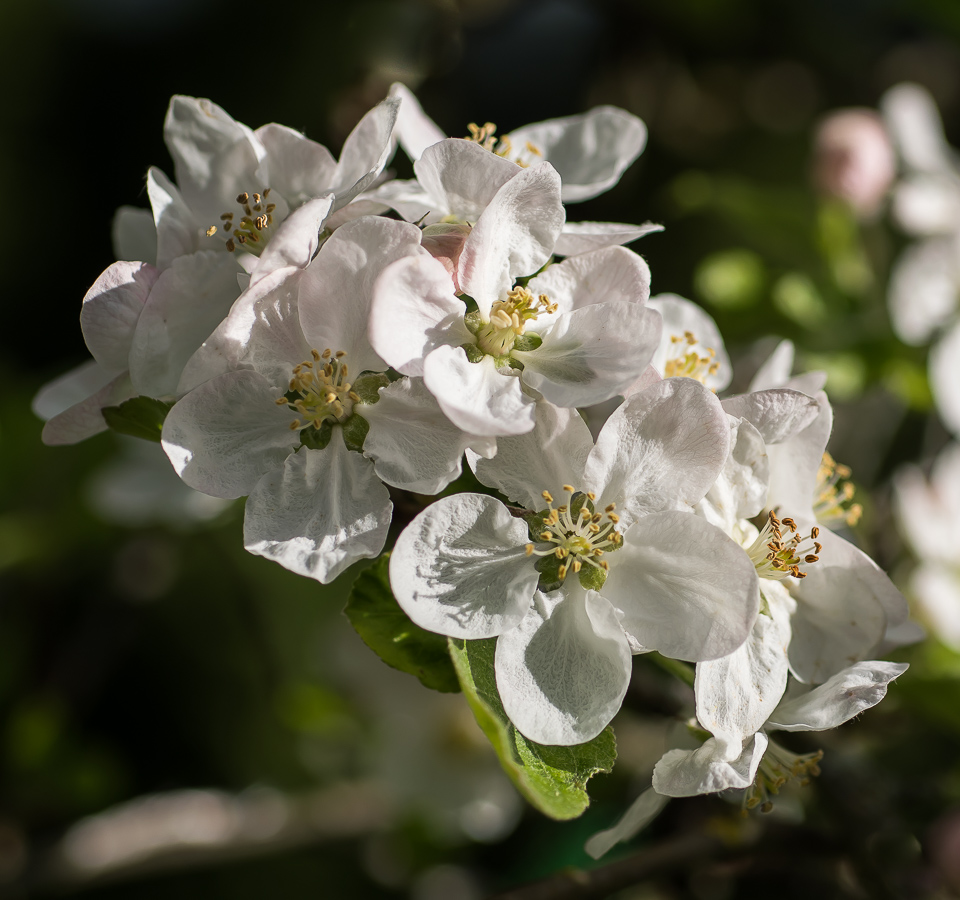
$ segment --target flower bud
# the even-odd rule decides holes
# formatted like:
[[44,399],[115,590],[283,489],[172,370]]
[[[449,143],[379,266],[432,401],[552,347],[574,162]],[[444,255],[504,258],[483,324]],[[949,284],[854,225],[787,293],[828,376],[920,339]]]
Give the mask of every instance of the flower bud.
[[879,115],[872,110],[851,108],[837,111],[825,117],[819,124],[815,136],[812,178],[816,186],[823,194],[843,200],[859,218],[869,218],[875,215],[895,175],[896,165],[893,147]]

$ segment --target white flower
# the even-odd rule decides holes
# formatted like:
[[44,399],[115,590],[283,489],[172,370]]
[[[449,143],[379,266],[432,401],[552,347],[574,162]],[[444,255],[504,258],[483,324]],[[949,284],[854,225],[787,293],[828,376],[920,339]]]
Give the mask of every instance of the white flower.
[[[397,138],[414,163],[416,181],[391,181],[367,195],[391,206],[410,222],[426,217],[431,223],[445,217],[474,222],[498,189],[521,168],[547,161],[559,172],[563,185],[560,199],[565,203],[589,199],[611,188],[644,148],[647,130],[639,118],[611,106],[598,107],[585,114],[534,124],[498,138],[493,124],[469,125],[470,138],[446,140],[447,136],[427,117],[413,94],[401,84],[394,84],[390,95],[402,100],[397,121]],[[565,223],[555,248],[558,255],[572,255],[607,246],[627,243],[663,227],[649,223],[640,226],[606,222]]]
[[[772,659],[783,656],[775,624],[764,623],[764,632],[771,637],[751,639],[751,651],[734,668],[720,660],[723,671],[703,675],[697,674],[697,715],[701,725],[714,734],[697,750],[674,749],[667,752],[654,769],[653,788],[659,793],[675,797],[746,788],[745,804],[748,808],[769,803],[769,796],[776,793],[788,780],[818,774],[821,752],[797,756],[767,737],[770,731],[821,731],[836,727],[877,704],[885,696],[889,683],[905,671],[908,664],[866,660],[847,667],[816,688],[783,700],[784,666],[775,667],[775,678],[768,669]],[[767,707],[766,719],[755,724]],[[758,623],[769,618],[761,614]]]
[[960,401],[957,390],[956,358],[960,342],[960,320],[957,297],[960,292],[960,167],[955,150],[946,143],[940,117],[932,97],[919,85],[901,84],[887,92],[882,102],[883,112],[899,150],[906,172],[895,190],[893,212],[901,227],[919,239],[904,250],[891,271],[888,299],[894,330],[908,344],[923,344],[935,338],[929,361],[929,377],[938,409],[950,431],[960,436]]
[[[84,338],[94,359],[45,388],[38,397],[35,407],[39,414],[54,413],[44,428],[43,439],[48,444],[75,443],[108,428],[100,410],[141,394],[159,398],[174,394],[184,365],[196,349],[225,316],[238,293],[235,268],[226,255],[205,251],[179,258],[163,272],[141,262],[117,262],[104,271],[85,296],[80,317]],[[57,402],[58,393],[66,402]]]
[[[845,524],[859,516],[859,510],[851,502],[852,490],[847,488],[850,471],[836,463],[824,452],[832,426],[832,409],[823,392],[812,399],[784,388],[749,393],[723,401],[725,411],[752,424],[763,439],[769,475],[764,507],[777,511],[792,539],[808,535],[795,551],[802,577],[786,579],[796,606],[791,619],[792,637],[789,650],[791,670],[800,681],[821,683],[851,663],[877,653],[888,630],[904,623],[908,611],[904,598],[871,558],[825,526],[839,522]],[[810,555],[817,558],[808,567],[802,563]]]
[[366,218],[342,226],[326,241],[314,261],[304,269],[290,267],[274,271],[246,291],[223,324],[195,355],[183,378],[195,386],[171,409],[163,428],[163,445],[177,472],[191,487],[225,499],[248,495],[243,540],[248,551],[273,558],[289,569],[327,583],[354,560],[380,554],[393,508],[380,478],[413,491],[437,491],[458,475],[463,451],[470,444],[487,453],[490,446],[464,435],[448,423],[417,379],[390,384],[385,376],[361,374],[387,368],[365,339],[372,284],[384,265],[420,248],[417,228],[386,219]]
[[894,482],[895,511],[900,525],[921,565],[912,573],[910,583],[912,593],[919,604],[921,616],[939,639],[956,650],[960,650],[960,518],[956,512],[960,507],[960,444],[952,443],[943,450],[934,463],[929,480],[915,466],[906,466],[897,473]]
[[[523,433],[533,427],[534,400],[521,390],[521,382],[555,404],[566,406],[588,405],[612,396],[634,380],[647,363],[659,336],[659,317],[642,306],[648,292],[649,272],[641,257],[616,246],[575,257],[553,266],[524,284],[516,279],[536,273],[549,259],[563,218],[557,174],[545,163],[522,171],[499,189],[466,238],[457,259],[455,281],[441,263],[424,253],[401,261],[388,268],[377,285],[370,325],[371,343],[389,364],[404,375],[421,375],[451,421],[469,433],[495,435]],[[466,293],[477,305],[471,313],[455,291]]]
[[[252,131],[209,100],[174,95],[168,109],[164,129],[165,140],[174,162],[177,187],[158,169],[152,168],[148,175],[148,189],[157,230],[159,267],[164,268],[176,257],[204,249],[243,251],[259,258],[286,216],[315,198],[329,198],[325,213],[343,207],[369,186],[380,173],[391,151],[391,134],[400,101],[389,98],[368,112],[345,141],[339,162],[325,148],[286,126],[271,124]],[[301,238],[309,242],[310,222]],[[287,229],[287,241],[291,241],[295,229]]]
[[[527,164],[548,161],[557,169],[564,183],[563,202],[587,200],[613,187],[626,169],[641,153],[646,143],[647,131],[642,121],[624,110],[609,106],[600,106],[584,114],[527,125],[497,138],[495,126],[488,123],[481,128],[471,126],[472,139],[476,144],[507,160]],[[397,139],[412,160],[419,160],[428,148],[447,137],[425,114],[412,92],[398,82],[391,89],[391,95],[402,99],[397,122]]]
[[[471,639],[499,636],[496,659],[497,682],[506,712],[521,732],[540,743],[575,744],[601,732],[619,707],[630,676],[629,653],[655,649],[671,657],[698,660],[722,656],[743,642],[757,613],[756,573],[746,554],[721,532],[688,509],[708,490],[727,455],[728,436],[725,419],[713,394],[690,379],[671,379],[633,397],[612,416],[594,445],[578,413],[537,403],[537,427],[526,435],[500,440],[497,456],[486,461],[469,455],[478,478],[540,518],[534,521],[532,543],[525,523],[489,495],[462,494],[440,500],[420,514],[401,535],[391,559],[391,582],[399,603],[417,624],[435,632]],[[554,495],[567,500],[555,507]]]

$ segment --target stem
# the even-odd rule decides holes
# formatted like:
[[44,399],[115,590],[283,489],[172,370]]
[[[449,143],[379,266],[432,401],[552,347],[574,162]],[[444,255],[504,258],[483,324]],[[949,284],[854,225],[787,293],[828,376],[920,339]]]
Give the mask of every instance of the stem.
[[666,657],[655,651],[648,654],[646,657],[663,669],[676,677],[691,688],[694,686],[695,672],[695,668],[684,662]]

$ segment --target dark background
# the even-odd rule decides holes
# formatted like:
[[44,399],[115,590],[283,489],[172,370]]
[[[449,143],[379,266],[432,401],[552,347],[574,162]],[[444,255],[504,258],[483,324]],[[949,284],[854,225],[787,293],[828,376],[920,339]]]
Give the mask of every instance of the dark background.
[[[641,787],[650,714],[680,711],[666,686],[641,661],[620,748],[624,771],[594,782],[598,799],[585,818],[562,826],[498,799],[499,828],[463,827],[463,808],[493,790],[474,777],[492,766],[485,749],[451,705],[423,713],[445,723],[435,735],[418,711],[419,684],[387,669],[354,637],[339,613],[349,583],[319,587],[241,551],[238,507],[208,522],[166,522],[145,500],[143,516],[108,515],[91,502],[104,466],[130,453],[108,434],[74,448],[45,448],[28,402],[39,386],[87,357],[76,318],[86,289],[113,259],[109,225],[119,204],[146,206],[145,173],[151,163],[173,173],[162,139],[163,116],[171,93],[209,97],[251,127],[277,120],[333,149],[396,79],[406,81],[445,132],[465,135],[468,122],[494,120],[500,131],[609,102],[641,115],[651,131],[647,149],[614,190],[568,210],[569,218],[664,223],[668,229],[633,246],[651,263],[655,291],[674,291],[704,304],[717,320],[745,379],[777,335],[795,340],[805,364],[827,367],[838,420],[834,455],[852,464],[868,512],[859,537],[885,566],[901,573],[910,563],[888,515],[888,477],[903,460],[927,460],[947,439],[930,409],[923,348],[905,348],[890,332],[882,294],[887,270],[904,238],[881,221],[859,223],[817,196],[809,182],[812,132],[821,114],[842,106],[875,106],[885,88],[905,79],[924,83],[940,103],[949,138],[960,143],[960,5],[952,0],[812,0],[803,4],[748,0],[457,2],[397,0],[247,4],[200,0],[39,0],[0,5],[5,84],[0,167],[5,174],[6,321],[0,335],[0,895],[111,897],[473,897],[590,861],[581,851],[584,838],[613,821]],[[917,680],[828,742],[838,760],[811,789],[806,823],[775,817],[761,824],[763,852],[724,870],[698,859],[623,897],[784,897],[931,896],[948,877],[932,849],[960,795],[958,663],[943,647],[914,662]],[[69,827],[83,817],[157,792],[184,803],[168,814],[175,822],[216,821],[270,807],[284,823],[249,841],[240,825],[216,852],[162,856],[112,877],[57,864]],[[735,816],[722,800],[674,803],[634,850]],[[433,747],[464,764],[442,777],[397,735],[430,732]],[[315,799],[320,810],[298,831],[298,815]],[[847,278],[850,260],[868,269],[866,278]],[[810,288],[799,306],[783,285]],[[407,716],[390,730],[382,723],[400,707]],[[402,178],[412,171],[401,153],[392,165]],[[186,796],[184,788],[223,792]]]

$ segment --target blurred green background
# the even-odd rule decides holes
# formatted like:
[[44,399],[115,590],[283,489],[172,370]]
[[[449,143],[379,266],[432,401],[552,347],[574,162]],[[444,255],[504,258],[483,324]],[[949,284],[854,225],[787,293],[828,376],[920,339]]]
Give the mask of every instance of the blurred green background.
[[[891,520],[889,478],[900,463],[928,461],[948,440],[931,407],[924,348],[906,347],[893,336],[885,306],[885,279],[904,238],[881,217],[863,223],[810,184],[812,134],[820,116],[840,106],[874,106],[885,89],[905,79],[924,83],[939,103],[951,143],[960,144],[960,5],[954,0],[814,0],[799,5],[752,0],[371,0],[245,4],[203,0],[10,0],[0,5],[6,79],[0,166],[6,172],[8,280],[0,342],[0,896],[112,898],[409,897],[421,900],[482,897],[589,861],[583,839],[616,819],[664,748],[663,714],[677,715],[685,697],[642,661],[617,730],[622,764],[591,783],[596,802],[580,821],[559,825],[524,807],[499,770],[460,697],[429,693],[410,677],[386,668],[358,639],[340,612],[354,572],[325,588],[241,550],[242,505],[215,506],[181,492],[156,446],[133,446],[107,433],[74,448],[45,448],[29,401],[41,384],[87,358],[76,318],[86,289],[112,260],[109,225],[116,206],[146,204],[146,167],[172,168],[162,141],[162,120],[172,92],[209,97],[251,127],[277,120],[334,149],[395,79],[409,84],[444,131],[465,135],[468,122],[494,120],[500,131],[609,102],[642,116],[651,131],[647,149],[613,191],[567,210],[570,219],[664,223],[667,230],[633,245],[651,264],[655,292],[676,292],[699,302],[719,321],[742,388],[779,336],[794,340],[801,368],[826,368],[837,413],[832,454],[851,466],[866,513],[857,539],[903,585],[912,562]],[[960,659],[933,642],[898,655],[914,665],[879,708],[824,739],[824,775],[805,794],[806,810],[788,797],[777,814],[734,827],[738,810],[715,798],[676,802],[621,857],[685,834],[729,832],[746,847],[732,863],[697,857],[615,895],[626,898],[833,897],[945,897],[960,889]],[[392,166],[401,178],[412,170],[400,153]]]

